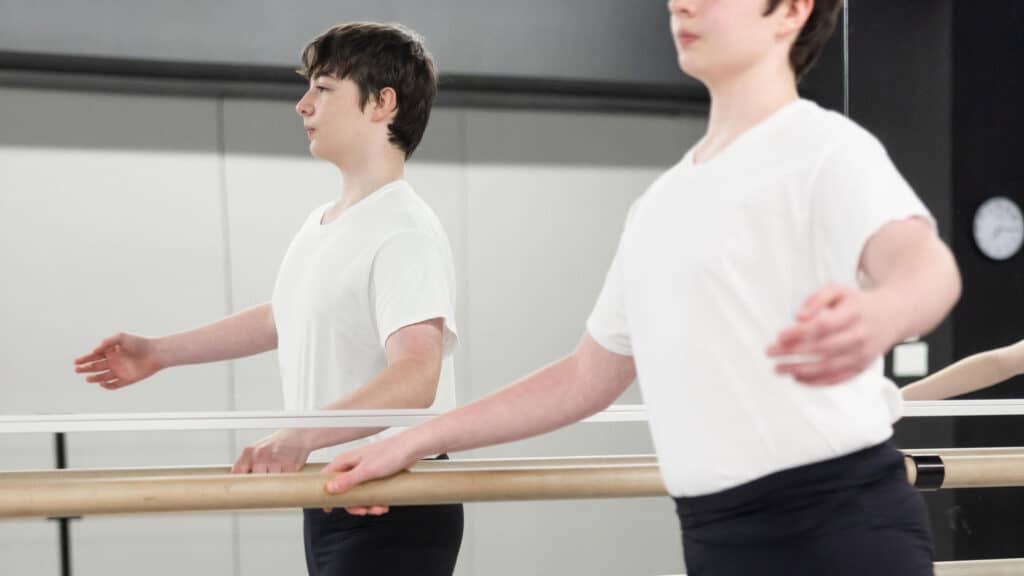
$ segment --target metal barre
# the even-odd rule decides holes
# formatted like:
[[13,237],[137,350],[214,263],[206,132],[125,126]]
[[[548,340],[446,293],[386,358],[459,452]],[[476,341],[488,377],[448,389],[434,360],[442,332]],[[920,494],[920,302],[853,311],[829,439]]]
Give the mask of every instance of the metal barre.
[[[440,414],[436,411],[408,409],[370,410],[291,412],[257,411],[247,412],[202,412],[44,415],[12,415],[0,416],[0,433],[47,433],[68,432],[222,430],[339,427],[368,427],[413,426]],[[1024,416],[1024,400],[942,400],[938,401],[909,401],[904,403],[904,417]],[[647,422],[647,411],[643,405],[612,405],[605,410],[581,422],[587,423]]]

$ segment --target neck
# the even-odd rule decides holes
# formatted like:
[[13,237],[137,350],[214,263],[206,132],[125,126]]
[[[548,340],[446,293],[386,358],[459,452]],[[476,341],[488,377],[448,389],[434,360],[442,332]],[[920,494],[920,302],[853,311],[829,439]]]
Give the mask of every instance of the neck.
[[707,83],[711,98],[711,104],[707,131],[696,151],[701,160],[710,158],[740,135],[784,106],[799,98],[794,75],[787,62],[780,66],[772,61],[752,67],[739,75],[720,81]]
[[388,146],[389,149],[381,150],[376,153],[368,154],[358,161],[350,164],[338,164],[343,178],[344,190],[341,199],[337,202],[336,207],[339,212],[357,203],[388,183],[404,178],[404,166],[405,162],[404,153],[392,146]]

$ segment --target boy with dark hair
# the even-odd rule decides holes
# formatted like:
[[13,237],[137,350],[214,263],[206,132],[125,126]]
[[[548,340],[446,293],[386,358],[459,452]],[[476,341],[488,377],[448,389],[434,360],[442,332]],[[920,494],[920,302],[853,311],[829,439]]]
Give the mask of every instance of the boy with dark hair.
[[[902,455],[887,443],[901,405],[897,388],[882,374],[881,355],[895,343],[934,328],[959,297],[959,274],[951,254],[936,234],[931,217],[873,136],[845,117],[799,98],[796,82],[821,52],[842,7],[839,0],[671,0],[668,5],[679,66],[708,87],[712,101],[706,135],[631,206],[617,252],[578,348],[568,356],[483,399],[383,441],[338,456],[327,469],[341,473],[326,483],[332,493],[406,468],[422,455],[508,442],[559,428],[606,408],[636,377],[643,392],[663,479],[676,501],[689,576],[932,574],[932,549],[922,497],[907,483]],[[352,507],[354,513],[383,513],[385,506]]]
[[[314,209],[293,240],[280,267],[271,301],[201,328],[156,339],[121,333],[104,340],[92,353],[76,360],[76,371],[91,374],[87,379],[111,390],[126,386],[171,366],[238,358],[277,348],[286,410],[418,408],[453,409],[454,387],[451,353],[456,344],[454,264],[448,240],[435,214],[404,179],[404,164],[422,138],[437,89],[435,66],[416,34],[400,26],[356,22],[332,28],[312,41],[302,53],[303,73],[310,85],[296,107],[308,134],[310,153],[337,166],[343,176],[343,194],[336,202]],[[329,514],[317,509],[304,511],[304,531],[308,572],[315,576],[362,574],[450,575],[454,569],[464,525],[461,505],[399,507],[394,518],[361,518],[340,510]],[[232,468],[234,473],[275,473],[301,470],[312,451],[370,436],[381,429],[284,429],[244,449]]]

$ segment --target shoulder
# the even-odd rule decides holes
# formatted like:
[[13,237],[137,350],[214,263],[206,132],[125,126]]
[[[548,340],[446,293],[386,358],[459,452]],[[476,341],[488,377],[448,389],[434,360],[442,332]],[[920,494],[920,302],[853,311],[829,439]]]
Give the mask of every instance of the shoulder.
[[438,217],[430,205],[417,194],[410,184],[404,182],[389,193],[381,207],[380,216],[382,220],[383,229],[387,230],[386,235],[390,236],[397,233],[418,232],[428,235],[444,236],[443,228]]
[[822,108],[811,102],[807,102],[800,124],[800,128],[809,149],[817,150],[819,156],[824,157],[835,155],[872,155],[885,154],[885,148],[877,137],[857,122],[838,112]]
[[786,125],[783,133],[784,145],[776,148],[779,155],[776,159],[782,165],[791,164],[790,172],[815,178],[821,175],[836,175],[856,173],[891,166],[891,162],[884,146],[876,136],[855,121],[838,112],[822,108],[811,101],[802,101],[799,110]]

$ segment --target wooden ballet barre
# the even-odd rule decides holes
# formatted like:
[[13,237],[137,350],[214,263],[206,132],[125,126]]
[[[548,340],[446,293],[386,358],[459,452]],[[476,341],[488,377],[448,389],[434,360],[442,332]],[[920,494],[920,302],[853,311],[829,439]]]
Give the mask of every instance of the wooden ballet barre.
[[935,576],[1018,576],[1024,573],[1024,558],[1009,558],[1006,559],[940,562],[935,563]]
[[[1006,559],[938,562],[934,564],[934,576],[1019,576],[1024,573],[1024,558],[1010,558]],[[685,573],[670,576],[687,576]]]
[[[300,473],[261,475],[230,475],[226,467],[201,467],[114,470],[79,470],[12,472],[0,474],[0,518],[72,516],[160,512],[329,507],[374,503],[399,505],[499,501],[645,497],[667,495],[654,456],[613,456],[496,460],[432,461],[419,463],[410,470],[390,478],[369,482],[339,496],[325,493],[322,465],[309,465]],[[917,460],[936,460],[942,469],[941,481],[934,488],[1024,486],[1024,448],[1010,449],[958,449],[910,451],[906,460],[909,482],[917,483],[926,476],[934,481],[934,469],[922,468]]]
[[498,461],[490,461],[481,466],[472,466],[472,461],[452,462],[450,467],[426,463],[387,479],[369,482],[341,495],[328,495],[323,488],[325,477],[320,472],[321,466],[308,466],[302,472],[270,475],[234,475],[222,473],[206,474],[194,469],[183,475],[156,470],[151,473],[138,469],[122,476],[118,470],[83,471],[78,473],[56,472],[7,473],[0,475],[0,518],[76,516],[110,514],[315,507],[339,507],[370,502],[400,505],[450,503],[455,502],[636,497],[665,495],[665,490],[656,464],[554,463],[542,459],[539,467],[530,467],[522,460],[507,466]]

